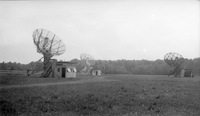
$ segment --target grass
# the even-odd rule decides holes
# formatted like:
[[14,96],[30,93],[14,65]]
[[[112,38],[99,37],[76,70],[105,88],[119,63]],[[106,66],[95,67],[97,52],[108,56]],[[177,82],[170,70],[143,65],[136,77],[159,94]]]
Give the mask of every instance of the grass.
[[0,111],[1,115],[19,115],[24,116],[28,115],[32,116],[37,115],[37,116],[42,115],[52,116],[57,115],[64,115],[73,116],[83,115],[100,116],[104,115],[129,116],[140,116],[144,115],[151,116],[159,115],[168,116],[174,115],[175,116],[200,116],[200,78],[197,77],[193,78],[177,78],[164,76],[144,75],[107,75],[104,79],[115,80],[119,81],[87,83],[78,84],[62,85],[46,86],[42,87],[20,88],[1,89],[0,92],[1,96],[0,97]]

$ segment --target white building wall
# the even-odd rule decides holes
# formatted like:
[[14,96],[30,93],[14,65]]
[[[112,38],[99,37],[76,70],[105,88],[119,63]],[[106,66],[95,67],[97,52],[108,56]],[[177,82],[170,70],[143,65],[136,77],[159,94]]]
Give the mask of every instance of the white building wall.
[[[56,66],[54,70],[54,77],[57,78],[76,78],[76,67],[75,66],[71,66],[63,65],[61,66]],[[62,77],[62,68],[65,68],[65,77]]]

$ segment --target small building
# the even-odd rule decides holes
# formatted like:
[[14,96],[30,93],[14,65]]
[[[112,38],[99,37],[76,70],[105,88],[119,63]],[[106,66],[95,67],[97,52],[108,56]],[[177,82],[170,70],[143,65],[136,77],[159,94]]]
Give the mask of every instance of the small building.
[[58,62],[54,61],[53,63],[52,61],[52,71],[53,69],[52,74],[52,76],[55,78],[75,78],[76,76],[76,72],[77,72],[76,68],[75,63],[71,62]]
[[93,70],[92,73],[93,76],[100,76],[102,74],[101,70]]
[[182,69],[181,73],[181,77],[193,77],[194,75],[192,73],[192,69]]

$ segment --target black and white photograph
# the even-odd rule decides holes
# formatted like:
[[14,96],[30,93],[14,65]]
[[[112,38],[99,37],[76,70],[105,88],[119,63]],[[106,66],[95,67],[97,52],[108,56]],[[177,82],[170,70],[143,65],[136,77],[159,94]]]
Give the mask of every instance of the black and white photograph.
[[16,0],[4,1],[0,1],[0,116],[200,116],[200,0],[40,0]]

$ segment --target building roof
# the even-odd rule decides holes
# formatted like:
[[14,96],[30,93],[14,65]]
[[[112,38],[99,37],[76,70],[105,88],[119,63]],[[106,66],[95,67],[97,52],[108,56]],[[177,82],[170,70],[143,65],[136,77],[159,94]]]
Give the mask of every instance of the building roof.
[[55,63],[58,65],[75,65],[77,63],[73,62],[61,61]]

